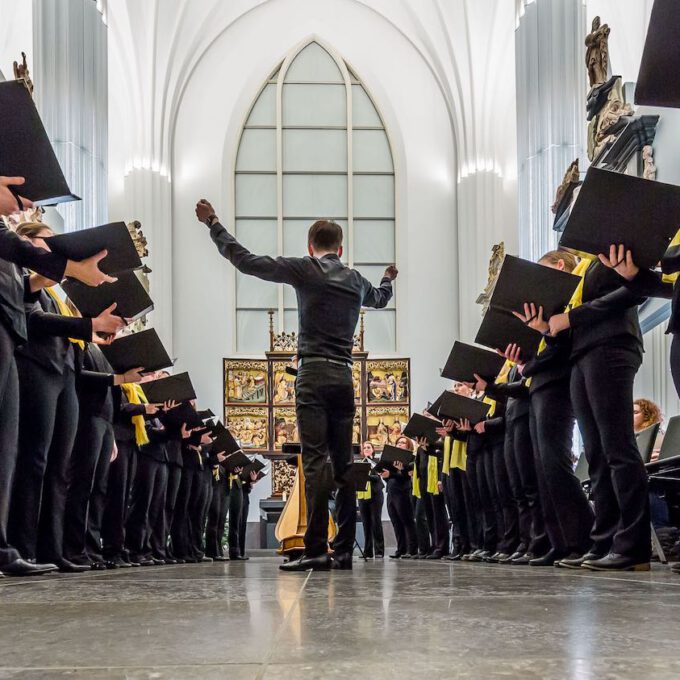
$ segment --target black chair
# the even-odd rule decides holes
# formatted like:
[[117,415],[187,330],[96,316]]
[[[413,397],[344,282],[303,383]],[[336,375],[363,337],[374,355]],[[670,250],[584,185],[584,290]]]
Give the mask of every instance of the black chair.
[[658,433],[660,427],[660,423],[655,423],[636,434],[636,442],[644,464],[649,463],[651,458],[654,446]]

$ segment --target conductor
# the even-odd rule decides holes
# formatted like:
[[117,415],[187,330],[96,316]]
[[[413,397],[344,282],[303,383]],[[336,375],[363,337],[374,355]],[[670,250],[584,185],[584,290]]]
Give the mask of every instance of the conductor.
[[[296,384],[296,411],[301,443],[307,505],[307,530],[304,538],[305,552],[299,559],[280,565],[284,571],[351,569],[356,517],[356,489],[350,477],[352,462],[352,429],[355,410],[352,371],[353,338],[361,307],[384,308],[392,296],[392,282],[399,273],[394,265],[386,269],[379,287],[375,287],[357,271],[341,263],[343,234],[341,227],[333,221],[319,220],[308,231],[308,255],[302,258],[257,256],[247,250],[220,223],[210,203],[203,199],[196,206],[196,217],[209,227],[211,236],[220,253],[241,272],[264,280],[294,286],[298,304],[298,346],[299,368]],[[327,487],[323,483],[324,464],[330,458],[337,490],[336,501],[338,532],[334,545],[334,556],[330,558],[327,547],[328,507]]]

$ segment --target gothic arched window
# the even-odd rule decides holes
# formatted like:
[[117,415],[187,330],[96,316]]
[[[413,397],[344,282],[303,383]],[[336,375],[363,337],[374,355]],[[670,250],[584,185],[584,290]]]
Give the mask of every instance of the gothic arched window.
[[[386,266],[395,262],[395,191],[392,153],[382,119],[362,83],[342,59],[314,40],[291,53],[268,79],[251,108],[239,142],[235,178],[235,226],[237,238],[255,253],[276,256],[305,256],[307,228],[317,219],[335,219],[344,230],[344,261],[377,285]],[[277,309],[278,330],[297,331],[297,305],[294,291],[289,287],[256,280],[236,273],[236,348],[239,353],[260,353],[267,333],[267,309]],[[376,353],[388,353],[396,350],[396,308],[394,298],[386,310],[371,310],[366,314],[367,349]]]

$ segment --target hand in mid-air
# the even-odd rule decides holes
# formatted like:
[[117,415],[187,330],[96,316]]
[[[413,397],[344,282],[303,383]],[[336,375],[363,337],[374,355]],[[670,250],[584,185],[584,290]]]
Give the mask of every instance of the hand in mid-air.
[[[200,199],[196,205],[195,213],[198,220],[204,224],[208,224],[208,221],[211,217],[216,219],[216,217],[214,209],[210,202],[205,199]],[[211,223],[215,221],[212,219]]]
[[608,256],[601,254],[598,255],[600,262],[609,268],[613,269],[626,280],[631,281],[639,273],[639,268],[635,263],[633,259],[631,250],[626,250],[624,245],[621,244],[617,246],[612,244],[610,247],[610,251]]
[[398,270],[396,266],[395,265],[391,265],[386,268],[386,269],[384,273],[384,278],[387,278],[393,281],[397,278],[398,274]]

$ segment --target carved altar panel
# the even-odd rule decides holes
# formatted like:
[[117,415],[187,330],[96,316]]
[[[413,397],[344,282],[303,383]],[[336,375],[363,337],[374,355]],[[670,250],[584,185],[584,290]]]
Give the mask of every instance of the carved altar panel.
[[224,359],[224,374],[225,404],[268,404],[268,366],[266,360],[250,360]]
[[225,410],[225,424],[236,440],[240,442],[243,451],[266,451],[270,450],[269,431],[269,413],[267,407],[249,407],[227,406]]
[[281,451],[283,444],[290,443],[299,442],[299,436],[297,427],[296,412],[294,407],[278,407],[273,409],[273,436],[272,449]]
[[400,406],[368,406],[366,410],[366,439],[372,443],[379,451],[387,443],[394,445],[407,423],[410,417],[410,409],[408,405]]
[[297,467],[288,464],[284,459],[276,459],[272,461],[272,496],[281,498],[285,495],[288,496],[293,486]]
[[367,403],[371,404],[388,402],[403,403],[408,403],[410,393],[409,372],[410,368],[408,359],[391,359],[389,360],[370,360],[366,362],[366,385]]
[[272,392],[271,403],[276,406],[295,406],[295,376],[285,372],[286,367],[290,365],[290,362],[282,361],[274,361],[272,364],[272,375],[271,388]]

